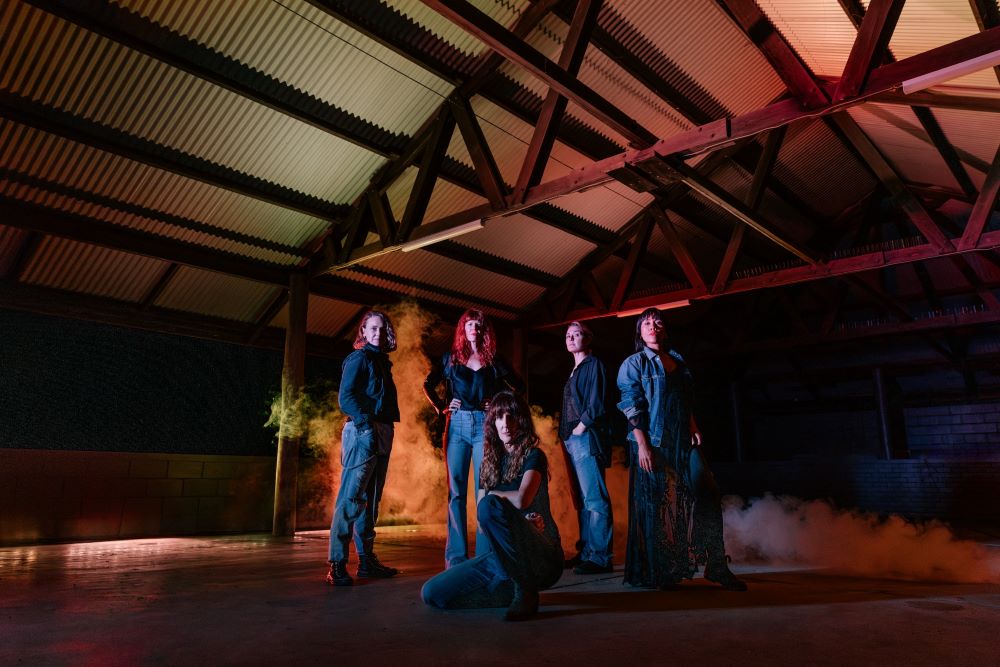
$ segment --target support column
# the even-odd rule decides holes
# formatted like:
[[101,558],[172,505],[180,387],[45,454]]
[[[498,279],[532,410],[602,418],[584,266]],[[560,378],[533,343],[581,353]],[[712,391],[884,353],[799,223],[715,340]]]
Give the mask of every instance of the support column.
[[744,463],[745,459],[744,442],[744,437],[741,394],[739,381],[733,380],[730,383],[730,392],[732,415],[735,452],[735,459],[737,463]]
[[286,333],[282,379],[282,401],[276,469],[272,534],[276,536],[292,536],[296,527],[296,504],[299,449],[303,433],[297,403],[305,380],[304,374],[307,312],[308,300],[308,276],[304,273],[293,273],[290,279],[288,304],[289,308],[288,325]]
[[876,367],[873,372],[873,376],[875,391],[877,414],[882,444],[882,457],[888,460],[893,458],[893,451],[892,432],[889,409],[889,402],[887,397],[885,380],[883,371],[881,367]]

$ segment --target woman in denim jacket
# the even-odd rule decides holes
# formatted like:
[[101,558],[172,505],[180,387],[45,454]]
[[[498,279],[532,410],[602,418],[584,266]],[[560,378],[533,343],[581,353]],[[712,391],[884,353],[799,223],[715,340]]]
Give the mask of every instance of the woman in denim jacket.
[[746,585],[729,570],[724,549],[722,516],[718,488],[701,452],[702,437],[692,414],[692,377],[682,357],[667,346],[663,320],[659,310],[650,307],[640,315],[636,324],[636,353],[626,359],[619,370],[617,382],[622,399],[618,406],[630,423],[630,504],[624,581],[630,585],[651,588],[672,589],[683,579],[692,577],[700,560],[705,563],[705,578],[729,590],[746,590]]

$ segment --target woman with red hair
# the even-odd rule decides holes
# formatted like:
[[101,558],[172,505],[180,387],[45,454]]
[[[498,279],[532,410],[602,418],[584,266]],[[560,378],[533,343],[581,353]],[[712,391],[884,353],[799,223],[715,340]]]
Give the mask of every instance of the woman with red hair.
[[[468,493],[469,467],[471,461],[475,488],[479,488],[480,472],[483,456],[483,434],[485,414],[491,398],[499,391],[510,389],[519,392],[523,390],[523,382],[497,355],[495,334],[491,323],[482,311],[470,309],[464,312],[456,326],[451,350],[433,364],[424,384],[425,394],[439,414],[449,414],[445,451],[448,474],[449,497],[448,506],[448,527],[445,557],[446,568],[468,560],[466,499]],[[477,530],[475,554],[480,555],[490,548],[481,531]],[[443,380],[445,387],[444,398],[438,392],[438,386]]]

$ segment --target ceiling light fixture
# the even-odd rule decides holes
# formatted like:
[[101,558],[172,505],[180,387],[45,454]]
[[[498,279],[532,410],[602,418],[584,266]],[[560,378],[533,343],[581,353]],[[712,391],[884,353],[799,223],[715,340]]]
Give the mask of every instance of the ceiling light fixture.
[[638,308],[626,311],[623,311],[616,313],[616,317],[621,318],[635,316],[639,315],[649,308],[655,308],[662,311],[684,307],[690,305],[690,300],[685,299],[683,300],[673,301],[643,308]]
[[1000,49],[926,74],[924,74],[902,82],[902,90],[904,94],[908,94],[919,91],[986,68],[1000,65]]
[[[484,226],[484,222],[481,218],[473,221],[465,223],[436,232],[408,240],[398,248],[404,252],[409,252],[480,229]],[[419,228],[413,232],[415,236],[419,231]]]

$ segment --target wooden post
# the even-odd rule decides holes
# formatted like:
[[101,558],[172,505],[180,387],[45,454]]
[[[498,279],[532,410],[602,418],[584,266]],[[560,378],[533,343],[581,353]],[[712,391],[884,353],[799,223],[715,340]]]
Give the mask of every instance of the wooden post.
[[882,444],[882,454],[885,459],[890,460],[893,458],[893,450],[892,433],[889,410],[889,403],[886,392],[885,380],[882,368],[877,366],[873,372],[873,376],[875,388],[877,413],[881,436]]
[[308,278],[306,273],[292,273],[289,289],[289,313],[285,344],[282,380],[281,419],[277,454],[272,534],[276,536],[292,536],[296,527],[296,498],[299,449],[302,431],[297,405],[304,380],[306,329],[308,298]]

